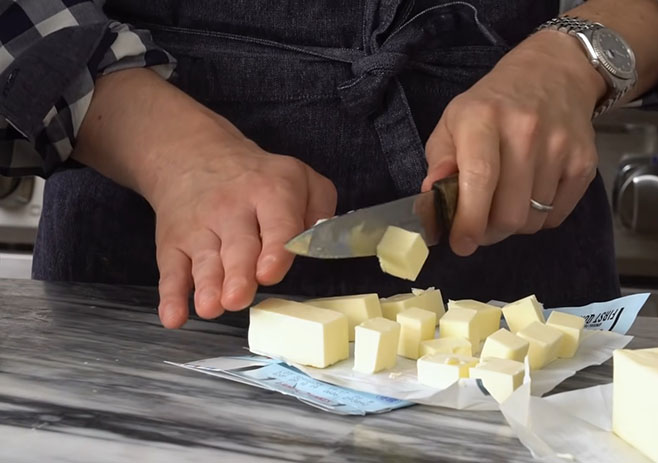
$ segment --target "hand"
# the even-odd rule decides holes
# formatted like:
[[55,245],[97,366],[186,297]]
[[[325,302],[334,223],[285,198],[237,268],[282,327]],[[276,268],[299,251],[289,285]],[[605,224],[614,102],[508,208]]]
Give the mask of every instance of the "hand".
[[[597,101],[605,91],[605,81],[589,63],[576,39],[557,31],[543,31],[532,36],[504,57],[493,70],[470,89],[457,97],[449,104],[427,144],[428,174],[423,184],[423,191],[430,189],[433,182],[458,170],[460,191],[457,210],[450,239],[452,249],[459,255],[470,255],[480,246],[496,243],[513,234],[532,234],[542,229],[558,227],[572,211],[595,176],[598,161],[591,118]],[[530,198],[555,207],[550,213],[540,212],[530,208]]]

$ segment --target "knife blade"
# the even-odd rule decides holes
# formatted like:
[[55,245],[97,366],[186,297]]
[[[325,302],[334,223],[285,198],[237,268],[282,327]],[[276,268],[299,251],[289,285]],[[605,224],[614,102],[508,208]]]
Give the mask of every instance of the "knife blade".
[[433,187],[430,191],[354,211],[322,221],[290,240],[285,246],[288,251],[303,256],[327,259],[334,259],[371,256],[376,255],[376,248],[388,226],[395,226],[410,231],[420,233],[428,246],[436,245],[449,232],[455,213],[458,195],[458,177],[454,175],[433,183]]

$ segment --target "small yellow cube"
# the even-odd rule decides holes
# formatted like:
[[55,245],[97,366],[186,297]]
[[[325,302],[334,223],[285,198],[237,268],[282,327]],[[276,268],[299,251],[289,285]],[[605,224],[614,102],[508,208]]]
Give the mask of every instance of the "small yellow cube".
[[474,310],[478,312],[477,316],[478,320],[477,322],[482,329],[481,338],[484,339],[491,334],[497,331],[500,327],[500,322],[502,314],[501,308],[474,300],[467,299],[463,300],[452,300],[448,302],[449,311],[457,308]]
[[420,351],[420,357],[431,354],[455,354],[468,356],[472,356],[472,347],[469,341],[460,337],[447,337],[443,338],[439,338],[423,341],[421,342]]
[[470,370],[470,377],[480,379],[487,390],[496,401],[500,403],[507,399],[523,382],[524,374],[524,364],[515,360],[494,358],[489,358]]
[[400,334],[400,324],[382,317],[378,317],[367,320],[355,327],[354,370],[364,373],[371,374],[395,366],[397,358],[397,350]]
[[454,354],[432,354],[421,357],[417,362],[417,368],[418,380],[421,384],[440,389],[444,389],[460,379],[469,377],[469,369],[478,364],[478,359],[474,357]]
[[381,267],[384,272],[400,278],[415,281],[423,265],[429,254],[429,251],[422,237],[419,233],[411,232],[398,227],[389,226],[383,236],[376,249],[376,253]]
[[585,322],[583,317],[578,316],[557,311],[552,311],[545,325],[559,329],[563,334],[561,345],[558,353],[558,357],[563,358],[570,358],[574,356],[579,346]]
[[534,321],[544,323],[545,319],[543,313],[543,306],[539,303],[534,295],[532,295],[504,306],[502,311],[509,328],[512,333],[515,333],[523,329]]
[[432,288],[425,290],[412,290],[412,293],[407,293],[395,295],[387,298],[382,298],[380,302],[383,316],[391,320],[396,320],[397,314],[410,308],[414,307],[435,312],[437,319],[437,325],[439,320],[445,312],[442,296],[440,290]]
[[530,343],[528,353],[530,369],[540,369],[551,362],[558,358],[558,351],[559,351],[563,335],[561,331],[557,329],[535,321],[516,334]]
[[441,338],[454,337],[460,337],[469,341],[472,347],[472,351],[476,354],[479,350],[482,338],[481,337],[482,330],[477,323],[477,316],[478,312],[474,310],[464,309],[453,309],[447,311],[445,315],[441,318],[439,325],[439,335]]
[[435,322],[436,314],[433,312],[416,308],[411,308],[397,315],[397,321],[401,326],[398,348],[398,355],[415,360],[418,359],[420,351],[420,343],[425,340],[433,339],[435,330]]
[[497,358],[513,360],[523,362],[528,352],[529,346],[529,342],[505,329],[501,329],[490,335],[485,341],[480,357],[483,360],[490,358]]
[[378,295],[374,293],[366,294],[342,296],[314,299],[306,301],[306,304],[343,313],[348,318],[349,340],[354,342],[355,336],[354,327],[369,319],[382,316],[381,308]]

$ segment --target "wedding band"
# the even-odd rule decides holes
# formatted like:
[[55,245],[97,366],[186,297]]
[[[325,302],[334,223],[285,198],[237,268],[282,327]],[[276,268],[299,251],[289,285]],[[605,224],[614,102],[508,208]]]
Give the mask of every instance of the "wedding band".
[[553,206],[551,205],[547,205],[539,202],[531,198],[530,197],[530,202],[531,208],[532,208],[540,212],[549,212],[553,210]]

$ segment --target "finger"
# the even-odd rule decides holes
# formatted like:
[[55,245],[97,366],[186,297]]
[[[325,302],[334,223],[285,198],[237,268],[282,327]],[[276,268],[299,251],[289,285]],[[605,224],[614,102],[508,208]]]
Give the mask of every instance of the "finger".
[[273,285],[282,280],[292,264],[294,255],[285,249],[284,245],[292,238],[304,230],[304,221],[305,205],[291,194],[279,196],[276,202],[266,204],[262,202],[258,204],[257,215],[260,229],[262,244],[262,249],[259,257],[257,271],[257,279],[261,285]]
[[455,133],[456,158],[459,169],[459,199],[450,238],[451,247],[456,254],[465,256],[472,254],[483,240],[487,225],[494,193],[498,180],[500,168],[499,149],[499,136],[496,128],[490,124],[482,122],[476,125],[461,128],[459,132]]
[[221,255],[224,271],[224,283],[223,281],[221,303],[226,310],[239,310],[245,308],[252,302],[257,288],[256,273],[256,263],[261,249],[261,245],[255,211],[248,209],[242,209],[232,216],[230,220],[223,222],[220,229],[221,249]]
[[194,297],[196,312],[200,317],[208,319],[219,317],[224,311],[221,301],[222,288],[224,273],[221,255],[221,243],[218,236],[211,230],[207,230],[194,239],[195,250],[191,252],[192,258],[192,273],[195,289]]
[[162,324],[167,328],[178,328],[182,326],[188,318],[189,312],[188,298],[192,287],[190,259],[181,250],[174,248],[168,248],[158,253],[157,260],[160,273],[159,288],[160,302],[158,310]]
[[426,156],[428,164],[428,171],[421,188],[421,191],[429,191],[433,183],[438,180],[453,174],[457,171],[456,150],[452,137],[445,123],[443,116],[430,136],[426,145]]
[[330,180],[316,172],[311,168],[307,168],[308,199],[306,207],[305,222],[306,229],[313,226],[318,220],[331,217],[335,214],[337,199],[337,192],[335,186]]

